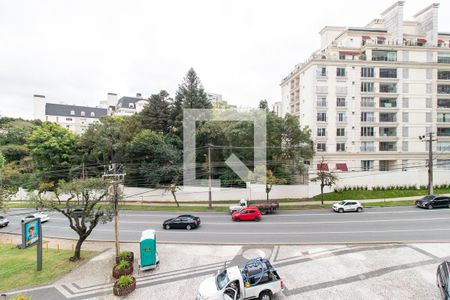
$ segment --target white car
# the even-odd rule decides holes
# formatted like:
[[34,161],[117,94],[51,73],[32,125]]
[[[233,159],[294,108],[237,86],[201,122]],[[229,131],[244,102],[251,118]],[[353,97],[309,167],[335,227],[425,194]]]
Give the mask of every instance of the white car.
[[9,222],[9,221],[6,217],[2,216],[0,216],[0,227],[4,227],[8,226]]
[[39,218],[41,221],[41,223],[47,222],[50,219],[48,215],[41,212],[36,213],[25,216],[23,219],[22,217],[22,223],[26,221],[31,220],[37,218]]
[[352,211],[361,212],[363,211],[363,207],[361,203],[359,201],[353,200],[346,200],[336,203],[334,203],[332,207],[335,212],[344,213],[342,212]]

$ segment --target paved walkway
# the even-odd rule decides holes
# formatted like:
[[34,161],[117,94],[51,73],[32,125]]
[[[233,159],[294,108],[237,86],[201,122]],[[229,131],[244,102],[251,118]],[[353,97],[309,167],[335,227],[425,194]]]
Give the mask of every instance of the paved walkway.
[[[283,295],[278,295],[276,299],[344,299],[439,299],[439,293],[435,285],[435,271],[438,264],[450,256],[450,244],[435,244],[342,245],[298,246],[220,246],[198,245],[159,245],[158,250],[161,261],[160,267],[153,271],[139,272],[136,258],[134,275],[137,279],[137,289],[126,299],[179,299],[183,297],[190,300],[195,297],[199,284],[206,278],[215,274],[224,264],[241,266],[247,259],[257,256],[269,258],[278,270],[284,281],[286,288]],[[31,296],[33,300],[46,299],[116,299],[112,294],[113,281],[111,275],[114,253],[111,243],[86,243],[85,249],[106,250],[81,267],[52,284],[47,286],[8,293],[8,297],[18,292]],[[134,251],[139,256],[137,243],[122,244],[123,249]],[[61,247],[71,247],[70,242],[62,240],[53,240],[52,243],[61,243]],[[5,240],[4,234],[0,240]]]

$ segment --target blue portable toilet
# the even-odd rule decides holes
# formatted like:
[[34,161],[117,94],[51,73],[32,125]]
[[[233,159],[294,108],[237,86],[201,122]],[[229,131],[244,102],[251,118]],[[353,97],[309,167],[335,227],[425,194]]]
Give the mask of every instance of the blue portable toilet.
[[156,268],[156,267],[159,262],[159,260],[156,248],[156,235],[155,230],[150,229],[142,232],[140,243],[140,270],[144,271],[147,270]]

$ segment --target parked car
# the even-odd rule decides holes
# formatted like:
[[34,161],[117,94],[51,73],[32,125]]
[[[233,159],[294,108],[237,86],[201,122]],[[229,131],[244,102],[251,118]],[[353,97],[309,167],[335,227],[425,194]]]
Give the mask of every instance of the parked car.
[[334,203],[332,207],[335,212],[344,213],[342,212],[352,211],[361,212],[363,211],[363,207],[361,203],[359,201],[353,200],[346,200],[336,203]]
[[242,270],[238,266],[226,267],[223,271],[218,271],[216,276],[205,279],[200,285],[197,294],[196,300],[237,300],[250,299],[271,300],[277,297],[283,291],[284,287],[283,281],[277,271],[267,259],[259,258],[254,258],[247,262]]
[[437,270],[436,277],[436,283],[440,291],[442,299],[446,300],[450,299],[450,285],[449,287],[450,279],[449,273],[450,269],[450,263],[447,261],[445,261],[439,265]]
[[243,208],[253,206],[253,207],[257,207],[261,214],[269,214],[273,213],[279,208],[279,204],[278,201],[270,200],[272,201],[260,200],[261,201],[255,200],[251,200],[241,199],[238,205],[230,205],[229,208],[230,213],[232,214],[237,211],[241,210]]
[[437,208],[446,207],[450,207],[450,197],[447,196],[429,195],[415,201],[415,203],[417,207],[430,209]]
[[6,217],[2,216],[0,216],[0,227],[4,227],[8,226],[9,222],[9,221]]
[[41,212],[39,212],[37,213],[31,214],[24,217],[23,217],[21,222],[23,223],[23,222],[37,218],[39,218],[41,221],[41,223],[47,222],[50,219],[48,215]]
[[261,219],[261,214],[257,207],[247,207],[233,213],[232,216],[232,220],[235,221],[260,221]]
[[177,217],[163,221],[163,228],[168,230],[171,229],[185,229],[190,230],[199,227],[201,222],[200,218],[190,215],[181,215]]

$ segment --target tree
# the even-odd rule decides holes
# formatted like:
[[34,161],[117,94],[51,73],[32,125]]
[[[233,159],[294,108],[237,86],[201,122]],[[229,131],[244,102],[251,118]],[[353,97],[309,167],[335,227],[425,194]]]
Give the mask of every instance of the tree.
[[[76,179],[72,181],[59,183],[55,196],[59,200],[56,202],[53,197],[46,198],[42,194],[38,194],[33,197],[37,207],[46,208],[57,211],[68,219],[70,228],[76,232],[78,236],[78,240],[76,244],[74,254],[69,260],[74,261],[81,259],[81,248],[83,243],[90,235],[96,226],[100,223],[105,223],[112,220],[112,207],[110,203],[101,203],[106,200],[108,195],[108,187],[111,182],[97,178],[89,178],[87,179]],[[62,208],[58,203],[62,202]],[[68,198],[62,199],[63,195]]]
[[68,179],[70,171],[74,163],[77,162],[79,155],[78,145],[79,137],[67,129],[56,124],[47,122],[43,124],[43,126],[34,130],[29,137],[28,144],[32,157],[36,167],[40,172],[41,181],[56,182],[61,179]]
[[266,167],[264,166],[256,166],[253,172],[250,171],[248,178],[250,182],[256,182],[261,184],[265,184],[266,200],[269,201],[269,195],[271,191],[274,184],[285,184],[287,180],[283,179],[279,179],[273,175],[273,173],[270,169],[266,169]]
[[171,193],[178,208],[180,206],[178,200],[177,202],[176,193],[179,189],[180,191],[180,188],[177,181],[175,181],[170,184],[170,185],[166,187],[166,191],[172,192]]
[[173,99],[169,98],[169,94],[165,90],[161,90],[158,94],[154,94],[150,96],[148,104],[144,108],[137,116],[141,124],[142,128],[149,129],[162,134],[166,134],[172,132],[171,123],[171,116],[173,108]]
[[321,194],[321,205],[324,205],[323,194],[324,187],[327,186],[331,187],[331,186],[335,185],[338,179],[332,172],[330,172],[324,168],[324,159],[323,156],[321,162],[319,166],[319,171],[316,177],[310,180],[313,182],[320,182]]

